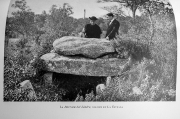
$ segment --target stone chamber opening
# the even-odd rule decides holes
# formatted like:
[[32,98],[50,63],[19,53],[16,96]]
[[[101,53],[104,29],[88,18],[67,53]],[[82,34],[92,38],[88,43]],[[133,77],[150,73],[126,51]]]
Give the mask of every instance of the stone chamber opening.
[[55,83],[57,84],[59,89],[61,89],[65,90],[66,93],[65,94],[63,97],[63,101],[74,101],[76,98],[78,94],[84,97],[85,99],[85,95],[91,93],[92,90],[95,95],[96,95],[96,86],[99,84],[105,84],[106,80],[106,77],[89,76],[83,76],[70,74],[54,73],[53,74],[53,83]]

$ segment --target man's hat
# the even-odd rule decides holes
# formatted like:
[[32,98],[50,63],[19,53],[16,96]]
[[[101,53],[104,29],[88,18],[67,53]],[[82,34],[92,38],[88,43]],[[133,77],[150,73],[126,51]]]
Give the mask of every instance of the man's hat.
[[113,13],[108,13],[107,16],[111,16],[114,17]]
[[94,21],[97,20],[99,20],[94,16],[90,17],[89,18],[89,19]]

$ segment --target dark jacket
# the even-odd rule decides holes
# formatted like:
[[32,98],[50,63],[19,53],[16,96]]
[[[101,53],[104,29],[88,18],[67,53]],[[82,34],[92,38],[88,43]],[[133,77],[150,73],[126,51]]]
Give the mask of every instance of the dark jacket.
[[84,31],[86,39],[87,38],[100,38],[100,36],[102,32],[99,26],[96,24],[95,25],[87,24],[85,27],[85,31]]
[[116,34],[118,34],[119,26],[120,28],[120,24],[115,18],[112,23],[110,25],[108,24],[107,32],[106,33],[106,38],[108,35],[109,39],[111,39],[115,38]]

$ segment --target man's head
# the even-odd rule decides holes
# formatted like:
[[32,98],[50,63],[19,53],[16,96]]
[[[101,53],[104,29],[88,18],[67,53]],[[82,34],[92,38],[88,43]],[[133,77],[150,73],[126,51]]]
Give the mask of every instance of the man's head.
[[111,13],[109,13],[107,14],[108,20],[112,20],[114,17],[115,16]]
[[90,24],[93,25],[96,23],[94,22],[98,19],[94,16],[90,17],[89,16],[90,22]]

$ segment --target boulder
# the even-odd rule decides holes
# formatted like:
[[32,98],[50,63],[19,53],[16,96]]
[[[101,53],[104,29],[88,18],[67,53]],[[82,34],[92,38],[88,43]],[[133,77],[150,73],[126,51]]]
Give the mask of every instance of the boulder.
[[31,82],[28,80],[26,80],[20,83],[20,88],[23,90],[29,89],[33,90],[33,88]]
[[141,90],[139,90],[141,89],[137,87],[133,87],[132,92],[133,90],[133,94],[140,95],[142,95],[143,94]]
[[28,80],[26,80],[20,83],[20,91],[19,89],[20,93],[22,91],[28,91],[27,97],[31,100],[35,100],[34,99],[36,100],[37,99],[36,94],[30,81]]
[[44,55],[39,59],[43,60],[43,62],[45,67],[44,71],[45,70],[52,72],[61,73],[78,75],[91,76],[115,76],[121,74],[124,68],[128,66],[127,65],[129,61],[128,59],[120,59],[116,58],[102,59],[101,58],[95,59],[82,58],[76,57],[72,57],[60,56],[59,54],[55,53],[49,53]]
[[15,38],[10,38],[8,41],[8,46],[10,47],[17,48],[18,45],[20,45],[21,39]]
[[96,94],[99,95],[99,94],[103,93],[104,89],[105,91],[106,86],[104,84],[100,84],[96,86]]
[[64,37],[63,37],[54,41],[53,44],[54,51],[59,54],[62,55],[68,56],[69,55],[78,55],[90,58],[96,58],[101,56],[105,54],[109,54],[110,53],[115,52],[115,50],[111,42],[105,39],[89,38],[85,38],[70,36],[66,36]]

